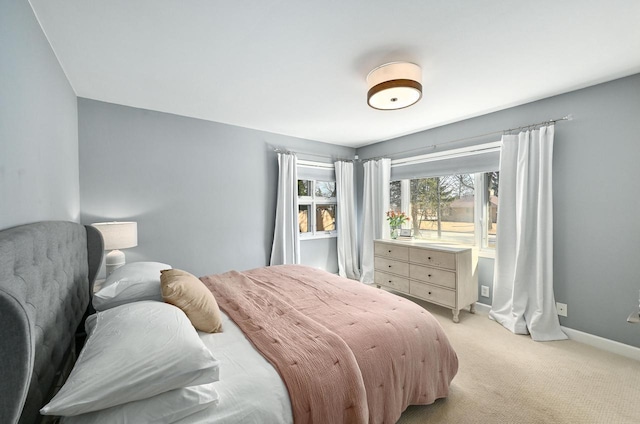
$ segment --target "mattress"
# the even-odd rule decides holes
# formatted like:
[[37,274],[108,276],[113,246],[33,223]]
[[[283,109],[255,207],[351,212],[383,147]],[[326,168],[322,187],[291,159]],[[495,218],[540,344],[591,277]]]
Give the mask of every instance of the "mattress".
[[239,328],[226,314],[222,313],[224,332],[215,334],[199,333],[201,339],[220,362],[220,380],[214,384],[220,396],[219,403],[183,419],[178,423],[185,424],[203,424],[207,423],[226,424],[244,423],[249,424],[285,424],[293,422],[290,403],[286,387],[273,367],[252,345]]

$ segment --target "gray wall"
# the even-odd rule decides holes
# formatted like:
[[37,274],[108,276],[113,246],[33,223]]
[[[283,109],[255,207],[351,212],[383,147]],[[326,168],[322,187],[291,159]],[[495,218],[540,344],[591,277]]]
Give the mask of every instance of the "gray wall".
[[[108,220],[134,220],[138,222],[138,247],[124,250],[128,261],[151,260],[165,262],[200,276],[234,269],[241,270],[267,265],[269,261],[274,226],[277,185],[277,157],[273,147],[286,148],[297,152],[353,157],[355,149],[315,142],[212,122],[111,104],[80,98],[78,102],[79,113],[81,221],[87,223]],[[336,238],[301,242],[302,262],[337,273]],[[327,162],[331,159],[300,154],[299,157]]]
[[31,222],[45,220],[66,220],[77,221],[79,217],[79,184],[77,110],[76,96],[62,70],[27,1],[1,0],[0,8],[0,229]]
[[[628,314],[638,308],[640,241],[640,222],[638,215],[640,204],[638,189],[640,178],[640,74],[426,131],[357,149],[360,158],[387,156],[394,158],[417,154],[397,153],[411,149],[433,145],[573,114],[574,120],[556,124],[553,171],[554,189],[554,287],[556,300],[568,304],[568,317],[559,319],[564,326],[634,346],[640,347],[640,327],[625,322]],[[481,264],[480,283],[492,286],[492,260],[484,259]],[[496,135],[472,141],[477,143],[500,138]],[[468,142],[450,143],[449,147],[468,146]],[[360,169],[359,186],[363,183]]]

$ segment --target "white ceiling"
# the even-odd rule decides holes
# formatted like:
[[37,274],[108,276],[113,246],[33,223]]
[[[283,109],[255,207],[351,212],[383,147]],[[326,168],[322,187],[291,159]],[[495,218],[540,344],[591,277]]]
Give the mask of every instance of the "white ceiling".
[[[332,0],[316,1],[288,0],[223,1],[219,0],[29,0],[76,94],[80,97],[209,120],[301,138],[357,147],[434,127],[640,72],[640,0],[561,0],[512,1],[502,0]],[[376,66],[391,61],[412,61],[423,68],[423,98],[418,104],[400,111],[379,111],[366,106],[366,74]]]

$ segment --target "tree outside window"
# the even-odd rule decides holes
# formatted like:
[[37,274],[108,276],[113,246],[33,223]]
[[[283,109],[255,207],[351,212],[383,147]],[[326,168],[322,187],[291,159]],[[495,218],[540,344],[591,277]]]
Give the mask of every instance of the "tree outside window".
[[[412,232],[415,238],[449,241],[467,244],[479,244],[487,249],[495,247],[497,215],[497,196],[499,184],[499,172],[492,172],[484,174],[458,174],[409,180],[409,212],[411,218]],[[390,205],[392,210],[400,211],[402,202],[401,181],[392,181],[390,185]],[[477,190],[481,185],[486,190]],[[476,193],[481,197],[476,199]]]

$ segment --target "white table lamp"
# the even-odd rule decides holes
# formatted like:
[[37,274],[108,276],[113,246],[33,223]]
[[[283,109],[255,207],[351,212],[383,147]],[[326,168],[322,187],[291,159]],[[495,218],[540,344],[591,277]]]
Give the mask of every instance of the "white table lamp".
[[91,225],[95,227],[101,232],[104,242],[104,250],[109,252],[106,256],[105,265],[106,263],[106,275],[108,276],[117,268],[125,264],[125,254],[119,250],[137,246],[137,222],[105,222],[103,223],[95,223]]

